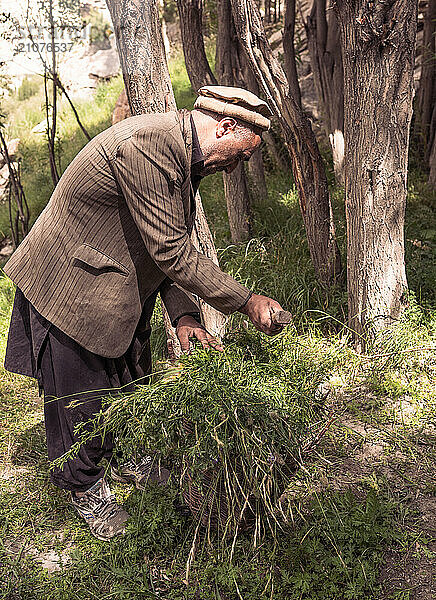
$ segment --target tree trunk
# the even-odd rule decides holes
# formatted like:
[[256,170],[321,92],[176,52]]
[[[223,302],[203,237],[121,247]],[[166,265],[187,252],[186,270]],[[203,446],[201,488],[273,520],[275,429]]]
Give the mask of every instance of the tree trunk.
[[309,121],[296,100],[291,96],[288,83],[282,67],[273,54],[266,37],[259,12],[252,0],[231,0],[234,20],[239,39],[247,54],[251,67],[267,97],[271,107],[279,119],[283,134],[291,153],[294,178],[299,191],[300,206],[306,230],[309,249],[317,276],[321,283],[327,286],[331,285],[340,274],[340,255],[335,238],[332,212],[324,165]]
[[406,201],[407,163],[413,92],[413,76],[417,13],[417,0],[392,0],[388,2],[369,4],[363,0],[337,0],[335,7],[341,27],[344,64],[345,136],[345,182],[347,229],[347,265],[349,324],[358,336],[358,346],[364,346],[366,340],[401,316],[407,288],[404,258],[404,216]]
[[[432,148],[430,153],[429,164],[430,168],[429,177],[429,183],[432,187],[436,188],[436,135],[434,135],[433,138]],[[433,118],[435,122],[436,120],[436,105],[433,111]],[[435,124],[435,130],[436,128],[436,123]]]
[[[127,95],[132,115],[150,112],[164,112],[168,110],[175,110],[176,106],[166,61],[158,12],[157,0],[142,2],[138,0],[106,0],[112,19]],[[193,243],[218,265],[218,260],[212,236],[205,220],[200,195],[196,195],[196,214],[192,237]],[[199,300],[204,325],[214,336],[222,333],[225,316],[206,304],[203,300]],[[169,326],[166,333],[173,344],[173,349],[176,355],[181,353],[180,346],[173,327]]]
[[[218,26],[216,50],[216,70],[219,83],[226,86],[237,86],[241,84],[241,75],[242,67],[239,54],[239,45],[233,23],[230,0],[217,0],[217,14]],[[244,169],[242,162],[231,174],[223,173],[224,187],[232,242],[237,243],[245,241],[251,237],[252,229],[252,222],[251,203]]]
[[155,112],[164,112],[175,109],[175,102],[165,56],[157,0],[151,0],[145,3],[138,0],[107,0],[107,5],[113,22],[117,45],[128,101],[133,115]]
[[423,44],[421,56],[421,74],[416,104],[417,108],[417,114],[416,123],[423,143],[426,161],[430,159],[435,133],[436,122],[432,118],[436,101],[436,0],[429,0],[425,16],[423,38]]
[[178,9],[180,20],[180,27],[183,45],[183,49],[188,76],[194,91],[198,91],[199,88],[206,85],[216,85],[216,80],[212,72],[206,55],[202,30],[202,26],[203,0],[177,0]]
[[[287,147],[278,144],[273,135],[270,131],[265,131],[262,136],[264,141],[270,157],[273,161],[277,169],[287,172],[291,165],[291,159]],[[289,157],[289,161],[287,160]]]
[[297,73],[295,55],[294,37],[295,27],[295,0],[285,0],[285,11],[284,26],[282,38],[283,46],[284,69],[288,82],[291,96],[292,96],[301,108],[301,93]]
[[[266,182],[264,164],[262,152],[262,147],[254,152],[247,164],[249,174],[256,194],[258,198],[268,198],[268,192]],[[245,51],[241,48],[241,60],[243,71],[242,79],[245,83],[248,90],[259,96],[260,96],[260,90],[255,76],[252,71],[247,57]],[[264,132],[263,137],[265,138],[266,131]]]
[[326,14],[326,0],[313,0],[312,10],[305,25],[309,51],[316,92],[325,130],[331,145],[336,179],[342,184],[344,183],[344,160],[343,107],[344,103],[343,90],[343,69],[339,27],[335,13],[330,10],[328,21]]
[[161,18],[161,27],[163,44],[164,46],[166,59],[168,60],[170,53],[171,48],[169,39],[167,33],[167,27],[165,18],[164,14],[165,10],[165,0],[160,0],[159,4],[160,8]]
[[224,189],[226,199],[230,230],[232,242],[236,244],[247,240],[251,235],[252,228],[251,223],[251,209],[250,202],[243,163],[241,161],[231,174],[223,173]]
[[271,21],[271,0],[265,0],[265,12],[264,10],[265,17],[265,21],[266,23],[270,23]]

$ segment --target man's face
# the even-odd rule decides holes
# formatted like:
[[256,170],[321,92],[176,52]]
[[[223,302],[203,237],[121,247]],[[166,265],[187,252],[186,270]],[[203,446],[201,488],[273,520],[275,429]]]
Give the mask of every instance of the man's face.
[[206,139],[200,141],[201,149],[205,157],[204,162],[204,166],[200,174],[204,176],[223,170],[229,173],[233,171],[241,160],[248,160],[259,147],[261,143],[261,137],[249,128],[242,130],[238,128],[235,119],[229,117],[225,117],[218,122],[211,123]]

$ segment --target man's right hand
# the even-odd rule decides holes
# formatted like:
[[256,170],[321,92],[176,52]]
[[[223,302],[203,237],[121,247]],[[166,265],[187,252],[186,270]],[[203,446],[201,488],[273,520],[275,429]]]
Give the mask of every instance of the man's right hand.
[[283,310],[283,309],[279,303],[268,297],[261,295],[253,294],[252,295],[243,307],[239,311],[248,316],[256,328],[266,334],[272,336],[281,332],[284,327],[281,325],[277,325],[272,322],[272,313]]

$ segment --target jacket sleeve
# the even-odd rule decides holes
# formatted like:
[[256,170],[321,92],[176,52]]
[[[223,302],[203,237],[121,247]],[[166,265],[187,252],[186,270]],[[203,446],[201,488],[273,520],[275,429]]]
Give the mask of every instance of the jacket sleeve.
[[225,314],[230,314],[243,305],[251,292],[223,271],[211,260],[196,250],[191,241],[187,228],[181,190],[182,183],[189,173],[186,163],[186,153],[181,141],[177,140],[170,130],[144,128],[138,131],[121,145],[112,164],[124,198],[141,234],[150,257],[169,279],[184,289],[202,298],[213,307]]
[[159,291],[163,302],[167,311],[172,324],[174,326],[177,319],[184,315],[200,313],[200,308],[192,295],[185,291],[167,277],[160,286]]

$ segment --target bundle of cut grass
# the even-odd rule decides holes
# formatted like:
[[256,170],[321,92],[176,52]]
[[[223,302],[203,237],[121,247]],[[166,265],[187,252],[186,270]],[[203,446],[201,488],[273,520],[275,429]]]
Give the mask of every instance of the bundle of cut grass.
[[146,450],[158,450],[161,458],[180,478],[185,501],[204,525],[217,525],[225,531],[233,531],[243,524],[253,524],[256,538],[261,537],[266,528],[275,526],[277,518],[277,500],[287,485],[304,446],[323,423],[323,400],[316,390],[329,373],[337,348],[327,346],[314,337],[297,338],[293,329],[289,328],[278,336],[269,338],[257,332],[240,331],[227,336],[224,353],[200,350],[182,358],[177,367],[166,369],[156,376],[151,384],[142,386],[133,394],[113,399],[95,422],[94,432],[101,434],[105,431],[116,435],[123,453],[130,456]]

